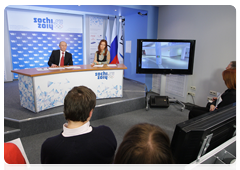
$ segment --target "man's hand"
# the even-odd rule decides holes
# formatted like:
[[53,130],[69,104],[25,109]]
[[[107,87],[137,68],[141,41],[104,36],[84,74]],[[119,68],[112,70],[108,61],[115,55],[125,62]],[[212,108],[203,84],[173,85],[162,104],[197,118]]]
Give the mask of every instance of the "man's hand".
[[59,67],[57,65],[53,64],[52,63],[51,67]]

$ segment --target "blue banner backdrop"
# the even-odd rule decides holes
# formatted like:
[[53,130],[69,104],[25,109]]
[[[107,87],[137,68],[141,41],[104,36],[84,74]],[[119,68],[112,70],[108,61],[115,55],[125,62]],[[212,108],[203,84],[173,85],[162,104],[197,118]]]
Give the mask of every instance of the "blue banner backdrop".
[[[70,33],[48,32],[40,32],[18,31],[9,31],[10,35],[10,40],[11,50],[12,56],[13,70],[33,68],[44,67],[48,67],[48,61],[51,54],[52,50],[56,50],[59,49],[59,43],[64,40],[67,44],[67,51],[71,53],[73,57],[73,65],[82,65],[83,63],[82,35],[82,33]],[[18,75],[14,73],[14,78],[17,79]]]

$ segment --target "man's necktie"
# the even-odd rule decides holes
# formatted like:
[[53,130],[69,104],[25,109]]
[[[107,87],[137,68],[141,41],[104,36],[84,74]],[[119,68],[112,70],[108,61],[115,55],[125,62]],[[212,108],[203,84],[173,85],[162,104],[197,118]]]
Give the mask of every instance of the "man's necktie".
[[64,52],[62,52],[62,58],[61,56],[60,66],[64,66]]

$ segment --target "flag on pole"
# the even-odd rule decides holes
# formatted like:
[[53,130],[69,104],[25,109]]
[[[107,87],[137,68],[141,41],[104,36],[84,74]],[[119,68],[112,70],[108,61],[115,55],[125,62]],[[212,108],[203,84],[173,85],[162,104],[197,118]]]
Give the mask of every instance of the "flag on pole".
[[113,28],[111,40],[110,55],[110,64],[117,64],[119,63],[117,55],[118,51],[117,34],[116,19],[116,18],[115,16],[114,25],[113,23]]
[[123,64],[123,41],[122,26],[122,20],[120,17],[119,22],[120,22],[119,25],[119,32],[118,37],[119,35],[118,46],[118,60],[120,64]]
[[108,50],[110,53],[110,45],[111,41],[110,36],[110,27],[109,22],[109,18],[108,16],[107,25],[105,39],[107,42]]

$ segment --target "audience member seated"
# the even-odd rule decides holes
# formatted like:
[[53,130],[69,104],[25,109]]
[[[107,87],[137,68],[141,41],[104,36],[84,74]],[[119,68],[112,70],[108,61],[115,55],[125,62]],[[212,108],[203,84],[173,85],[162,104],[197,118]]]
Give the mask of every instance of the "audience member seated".
[[221,95],[217,98],[213,98],[213,102],[212,103],[208,103],[206,107],[193,107],[193,108],[189,113],[189,119],[196,117],[208,112],[214,111],[214,110],[236,102],[236,69],[228,69],[224,71],[223,70],[222,76],[226,86],[227,86],[228,89]]
[[236,61],[231,61],[227,67],[225,68],[228,69],[236,69]]
[[102,164],[113,163],[114,155],[116,150],[117,144],[116,138],[112,131],[109,127],[105,126],[92,127],[90,124],[90,120],[92,116],[96,103],[96,96],[94,92],[90,89],[84,86],[78,86],[80,87],[75,87],[69,91],[64,100],[64,114],[67,121],[63,126],[63,132],[56,136],[48,138],[42,145],[41,152],[41,163],[46,164]]
[[160,127],[153,125],[145,123],[141,124],[138,124],[134,126],[129,130],[127,132],[124,137],[122,142],[119,147],[115,157],[114,163],[117,164],[171,164],[173,163],[173,159],[170,146],[170,140],[168,136]]
[[13,143],[4,143],[4,159],[6,163],[11,164],[26,164],[25,158],[23,156],[19,148]]

